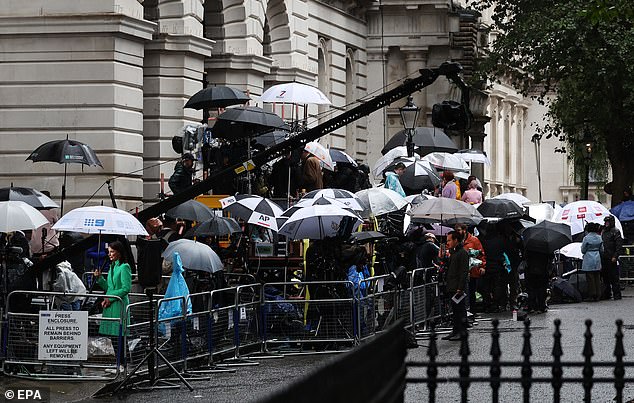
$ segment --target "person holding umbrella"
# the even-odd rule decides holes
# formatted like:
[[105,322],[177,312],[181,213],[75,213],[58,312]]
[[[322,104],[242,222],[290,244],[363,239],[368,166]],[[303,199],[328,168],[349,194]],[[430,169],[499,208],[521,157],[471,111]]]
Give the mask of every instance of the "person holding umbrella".
[[302,165],[302,186],[305,191],[309,192],[313,190],[324,188],[323,181],[323,175],[320,164],[320,160],[315,155],[311,154],[308,150],[304,149],[301,157]]
[[[108,245],[108,256],[111,262],[110,268],[108,274],[107,279],[104,279],[100,271],[95,270],[93,274],[98,285],[105,290],[106,295],[119,297],[122,300],[114,299],[104,298],[102,302],[103,312],[103,318],[107,318],[124,319],[123,332],[125,332],[127,319],[121,317],[121,311],[125,312],[126,308],[129,303],[128,295],[131,289],[131,270],[124,246],[120,241],[114,241]],[[125,348],[124,344],[119,342],[124,336],[118,322],[114,321],[101,321],[99,329],[99,333],[110,337],[115,351],[117,352],[117,363],[122,366],[125,361]]]
[[450,231],[447,235],[447,246],[450,254],[446,278],[446,294],[451,297],[451,304],[453,315],[453,327],[451,333],[443,338],[443,340],[460,340],[461,335],[466,329],[467,320],[466,307],[466,297],[465,293],[467,284],[467,279],[469,267],[469,257],[462,244],[462,239],[460,235],[457,231]]
[[601,295],[601,278],[600,280],[601,262],[600,253],[603,252],[603,242],[599,233],[601,232],[600,225],[596,223],[588,223],[585,229],[586,233],[581,245],[581,251],[583,254],[582,266],[581,271],[585,272],[587,283],[587,296],[590,301],[598,301]]
[[388,189],[392,190],[399,194],[403,197],[407,196],[406,195],[400,182],[399,178],[405,171],[406,167],[403,162],[398,162],[394,167],[393,172],[385,172],[385,182],[384,187]]

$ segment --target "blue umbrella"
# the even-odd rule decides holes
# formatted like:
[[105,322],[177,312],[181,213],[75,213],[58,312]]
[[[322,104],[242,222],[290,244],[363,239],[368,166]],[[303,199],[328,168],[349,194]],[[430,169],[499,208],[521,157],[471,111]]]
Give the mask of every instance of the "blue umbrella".
[[610,209],[611,213],[618,218],[621,222],[634,220],[634,201],[627,200]]

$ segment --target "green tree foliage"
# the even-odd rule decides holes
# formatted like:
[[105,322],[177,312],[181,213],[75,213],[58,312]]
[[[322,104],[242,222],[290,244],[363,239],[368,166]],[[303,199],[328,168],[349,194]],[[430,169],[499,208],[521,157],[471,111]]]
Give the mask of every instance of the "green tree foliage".
[[501,76],[525,95],[535,95],[542,102],[550,98],[548,122],[539,129],[548,137],[555,136],[564,141],[571,156],[579,158],[575,140],[587,129],[595,136],[594,165],[605,165],[605,155],[609,159],[613,177],[613,203],[620,201],[622,190],[631,185],[634,179],[634,2],[630,0],[476,0],[471,6],[479,10],[491,10],[493,23],[490,29],[494,40],[486,56],[479,64],[479,73],[491,80]]

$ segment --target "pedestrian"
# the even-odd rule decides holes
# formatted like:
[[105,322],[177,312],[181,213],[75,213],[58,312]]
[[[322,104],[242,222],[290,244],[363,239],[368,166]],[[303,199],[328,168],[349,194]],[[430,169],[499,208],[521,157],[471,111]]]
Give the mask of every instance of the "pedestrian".
[[388,189],[392,190],[398,193],[405,198],[406,195],[404,191],[400,182],[399,178],[404,172],[406,168],[405,164],[399,161],[394,167],[393,171],[389,173],[389,171],[385,173],[385,182],[384,187]]
[[477,189],[477,182],[473,179],[468,186],[468,190],[464,192],[461,200],[472,205],[482,203],[482,192]]
[[613,296],[615,300],[621,299],[620,281],[617,263],[618,257],[620,253],[623,242],[620,232],[615,226],[615,217],[610,215],[604,218],[604,228],[601,235],[603,243],[603,253],[601,256],[601,275],[604,287],[603,292],[602,299],[609,299]]
[[459,200],[461,200],[461,196],[459,186],[455,181],[453,172],[449,171],[444,171],[442,176],[443,176],[442,188],[441,197],[449,198]]
[[486,270],[481,279],[481,285],[484,311],[488,313],[496,313],[505,311],[508,300],[508,272],[504,265],[505,261],[504,253],[505,251],[505,243],[498,225],[490,224],[484,237],[480,238],[486,257]]
[[479,239],[468,231],[468,225],[461,223],[455,224],[455,229],[464,240],[462,245],[469,256],[469,265],[468,302],[469,309],[472,313],[475,311],[476,293],[481,277],[486,273],[486,255],[483,247]]
[[110,337],[117,359],[117,365],[124,365],[126,348],[123,342],[125,333],[127,326],[126,310],[129,303],[128,295],[131,289],[131,268],[129,264],[124,245],[119,241],[114,241],[108,245],[108,256],[111,263],[107,278],[108,279],[104,279],[100,271],[95,270],[93,274],[97,280],[97,285],[104,289],[107,296],[114,296],[119,298],[104,298],[102,302],[103,311],[102,317],[117,320],[102,320],[99,327],[99,333]]
[[318,189],[322,189],[324,187],[323,176],[319,159],[304,148],[301,158],[302,164],[302,189],[308,192]]
[[466,331],[467,320],[466,305],[466,289],[469,264],[469,257],[462,244],[462,240],[459,233],[455,231],[450,231],[447,235],[447,247],[449,251],[449,259],[447,267],[446,280],[446,294],[450,299],[453,315],[453,327],[451,333],[443,338],[443,340],[460,340],[461,335]]
[[587,288],[586,292],[588,300],[593,301],[598,301],[601,296],[601,280],[600,276],[602,264],[600,254],[603,250],[603,242],[600,234],[600,225],[595,223],[588,223],[585,228],[586,235],[583,239],[581,246],[581,251],[583,254],[582,266],[581,271],[585,273],[587,284]]
[[192,185],[193,177],[195,173],[194,162],[196,161],[196,157],[190,153],[184,153],[181,160],[177,162],[173,173],[168,182],[170,188],[174,194],[181,193]]

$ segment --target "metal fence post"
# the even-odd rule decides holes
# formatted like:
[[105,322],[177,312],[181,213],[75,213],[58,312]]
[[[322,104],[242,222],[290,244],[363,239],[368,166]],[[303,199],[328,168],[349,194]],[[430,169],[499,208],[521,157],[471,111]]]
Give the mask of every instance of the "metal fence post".
[[616,358],[614,373],[615,378],[614,383],[616,391],[616,395],[615,399],[617,403],[622,403],[623,399],[623,391],[625,384],[624,377],[625,373],[625,369],[623,360],[625,353],[623,342],[623,330],[622,332],[623,321],[620,319],[616,321],[617,330],[615,335],[616,341],[614,351],[614,355]]
[[465,317],[463,320],[463,325],[460,337],[461,341],[460,352],[461,360],[459,369],[461,394],[461,403],[468,403],[468,390],[471,382],[469,377],[470,373],[470,364],[469,359],[470,351],[468,341],[467,320]]
[[589,319],[585,321],[586,329],[584,336],[585,341],[583,351],[584,361],[583,374],[584,402],[591,403],[591,395],[593,384],[593,378],[594,372],[592,364],[591,357],[594,355],[592,345],[592,338],[593,336],[591,330],[592,322],[593,321]]
[[429,397],[429,402],[436,402],[436,395],[438,368],[436,362],[436,358],[438,354],[437,343],[436,344],[437,336],[435,332],[435,327],[432,323],[430,331],[430,342],[427,354],[429,358],[427,369],[427,375],[429,379],[428,383]]
[[524,390],[523,395],[523,399],[525,403],[530,403],[530,390],[532,383],[532,369],[530,359],[532,352],[530,340],[531,336],[530,329],[530,319],[526,318],[524,322],[525,329],[523,335],[524,342],[521,354],[524,358],[521,368],[521,384]]
[[494,403],[499,402],[499,395],[501,368],[500,363],[501,351],[499,342],[500,334],[498,326],[499,326],[499,321],[496,317],[492,322],[493,329],[491,334],[492,342],[490,351],[491,359],[490,376],[491,378],[490,385],[492,389],[492,399]]
[[553,361],[551,373],[553,378],[552,383],[554,398],[555,403],[560,403],[560,394],[563,383],[562,379],[563,377],[563,369],[561,359],[563,352],[561,341],[562,334],[560,330],[561,322],[560,318],[554,321],[555,329],[553,335],[554,343],[552,351]]

